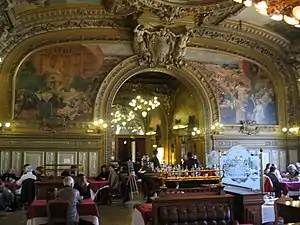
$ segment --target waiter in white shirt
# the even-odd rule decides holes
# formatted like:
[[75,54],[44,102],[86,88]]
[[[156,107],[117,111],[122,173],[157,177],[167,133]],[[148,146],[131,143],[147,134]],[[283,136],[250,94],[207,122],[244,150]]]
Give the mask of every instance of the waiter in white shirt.
[[[25,168],[25,172],[21,177],[16,183],[18,186],[22,186],[22,184],[26,179],[30,179],[37,180],[37,179],[36,175],[33,174],[33,170],[32,166],[28,165],[30,166],[28,166]],[[17,191],[16,189],[16,193],[20,194],[21,193],[21,189],[20,187]]]

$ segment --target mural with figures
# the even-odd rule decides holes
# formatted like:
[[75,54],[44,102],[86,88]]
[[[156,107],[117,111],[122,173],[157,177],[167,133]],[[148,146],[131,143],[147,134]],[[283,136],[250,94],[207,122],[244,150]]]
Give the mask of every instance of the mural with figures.
[[15,119],[38,120],[47,119],[53,117],[61,117],[69,121],[90,121],[92,118],[92,111],[95,97],[99,87],[100,82],[103,78],[104,57],[100,47],[95,44],[90,44],[86,45],[73,45],[53,47],[39,51],[29,56],[21,66],[16,77],[15,92],[15,98],[14,115]]
[[259,66],[245,60],[241,60],[233,56],[207,51],[191,51],[187,53],[187,57],[191,59],[200,61],[202,66],[208,71],[209,75],[207,78],[212,86],[219,101],[220,117],[220,122],[223,124],[235,124],[249,120],[256,121],[257,124],[272,125],[277,125],[277,115],[276,98],[273,84],[271,80]]

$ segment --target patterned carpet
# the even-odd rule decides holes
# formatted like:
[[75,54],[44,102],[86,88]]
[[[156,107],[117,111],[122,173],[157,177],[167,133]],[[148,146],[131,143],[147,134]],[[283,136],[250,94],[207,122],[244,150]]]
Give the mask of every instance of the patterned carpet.
[[[124,205],[125,204],[119,203],[114,203],[110,205],[99,206],[100,218],[100,224],[103,225],[130,225],[131,223],[131,216],[134,204],[138,203],[140,202],[136,201],[134,202],[130,202]],[[0,224],[3,225],[25,225],[26,223],[26,218],[25,211],[15,211],[17,212],[8,213],[4,213],[0,214]]]

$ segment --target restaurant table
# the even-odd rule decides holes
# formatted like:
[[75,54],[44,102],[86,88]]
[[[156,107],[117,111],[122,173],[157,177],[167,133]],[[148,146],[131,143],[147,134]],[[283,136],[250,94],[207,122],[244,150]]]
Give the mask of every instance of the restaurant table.
[[14,182],[4,182],[5,186],[6,187],[12,191],[14,192],[15,191],[19,188],[21,187]]
[[284,195],[287,195],[289,191],[299,191],[300,189],[300,181],[281,181],[280,184],[281,187]]
[[104,188],[108,188],[109,186],[109,181],[105,180],[97,181],[99,180],[88,179],[88,183],[90,184],[91,188],[91,197],[93,201],[96,197],[99,191]]
[[109,185],[109,181],[105,180],[101,180],[97,181],[99,180],[88,179],[88,183],[91,185],[91,189],[92,189],[94,193],[97,193],[99,189],[103,188],[104,187]]
[[262,206],[262,223],[267,223],[276,221],[275,220],[275,212],[274,205],[269,205],[265,204],[263,205]]
[[147,225],[151,218],[153,217],[152,204],[146,204],[142,205],[136,206],[132,214],[132,220],[131,225]]
[[[27,217],[28,217],[26,225],[38,225],[47,224],[48,219],[47,214],[47,201],[45,200],[35,200],[27,209]],[[99,225],[99,212],[97,206],[93,200],[89,199],[84,199],[78,206],[78,211],[80,218],[81,219],[92,223],[95,225]]]

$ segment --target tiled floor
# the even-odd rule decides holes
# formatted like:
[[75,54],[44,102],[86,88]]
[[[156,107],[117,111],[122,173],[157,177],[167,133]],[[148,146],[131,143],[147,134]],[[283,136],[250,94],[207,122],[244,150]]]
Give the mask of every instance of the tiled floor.
[[[133,208],[133,205],[137,203],[138,202],[125,204],[119,203],[114,203],[111,205],[99,206],[100,214],[100,224],[103,225],[130,225],[131,223],[131,216]],[[15,211],[17,212],[10,213],[0,214],[0,224],[3,225],[25,225],[26,223],[26,219],[25,212],[23,211]]]

